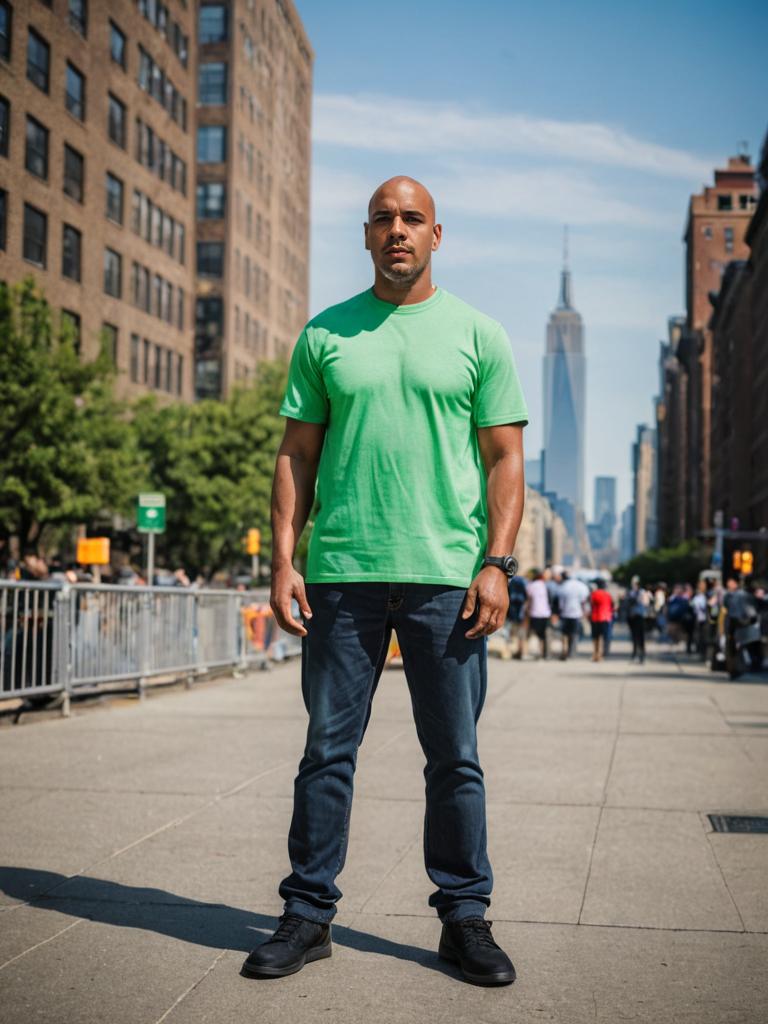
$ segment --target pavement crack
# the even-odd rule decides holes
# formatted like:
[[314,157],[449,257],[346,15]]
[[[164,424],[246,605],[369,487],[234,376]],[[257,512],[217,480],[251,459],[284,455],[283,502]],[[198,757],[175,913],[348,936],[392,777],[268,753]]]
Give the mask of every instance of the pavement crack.
[[153,1024],[160,1024],[167,1019],[177,1006],[187,998],[205,979],[216,967],[220,961],[229,950],[225,949],[219,952],[212,962],[200,977],[181,994],[174,1002]]
[[65,933],[87,920],[86,918],[78,918],[58,931],[53,935],[39,942],[4,962],[0,966],[0,971],[32,952],[51,942]]

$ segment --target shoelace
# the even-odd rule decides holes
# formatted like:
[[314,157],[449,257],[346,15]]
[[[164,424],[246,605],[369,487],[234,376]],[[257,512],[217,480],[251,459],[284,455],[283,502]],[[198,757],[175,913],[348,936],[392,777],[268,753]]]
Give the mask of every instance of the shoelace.
[[278,927],[270,941],[290,941],[304,922],[303,918],[299,916],[286,914],[280,917]]
[[481,918],[469,918],[457,922],[467,943],[484,946],[492,948],[498,948],[491,933],[491,922]]

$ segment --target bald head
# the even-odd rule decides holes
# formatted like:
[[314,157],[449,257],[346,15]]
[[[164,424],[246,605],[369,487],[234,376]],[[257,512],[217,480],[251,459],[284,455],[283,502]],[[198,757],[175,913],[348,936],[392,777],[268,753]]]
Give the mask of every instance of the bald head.
[[431,194],[425,186],[414,178],[402,175],[398,175],[386,180],[375,190],[368,204],[368,215],[370,219],[374,210],[379,202],[394,198],[400,204],[404,201],[409,204],[414,205],[429,213],[432,223],[436,221],[436,210],[434,200]]

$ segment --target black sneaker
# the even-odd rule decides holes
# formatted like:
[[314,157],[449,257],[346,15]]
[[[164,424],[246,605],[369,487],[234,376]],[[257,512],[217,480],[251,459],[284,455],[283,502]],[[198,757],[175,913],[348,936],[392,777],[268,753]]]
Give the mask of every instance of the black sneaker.
[[440,957],[451,962],[458,963],[465,978],[469,981],[479,985],[501,985],[513,983],[516,977],[515,969],[510,959],[494,940],[491,931],[491,922],[479,917],[473,917],[451,922],[444,922],[438,952]]
[[300,971],[307,963],[332,956],[331,928],[329,924],[320,924],[294,914],[285,913],[281,916],[278,927],[271,938],[251,952],[242,967],[242,973],[251,977],[283,977]]

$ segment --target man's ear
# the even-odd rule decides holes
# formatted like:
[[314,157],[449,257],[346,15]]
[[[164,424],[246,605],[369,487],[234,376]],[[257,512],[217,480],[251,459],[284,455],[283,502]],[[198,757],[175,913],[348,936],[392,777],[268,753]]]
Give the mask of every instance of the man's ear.
[[368,222],[364,222],[364,231],[365,249],[370,251],[370,247],[368,237],[368,229],[369,225]]
[[433,227],[433,238],[431,247],[432,251],[437,251],[440,245],[442,237],[442,224],[435,224]]

